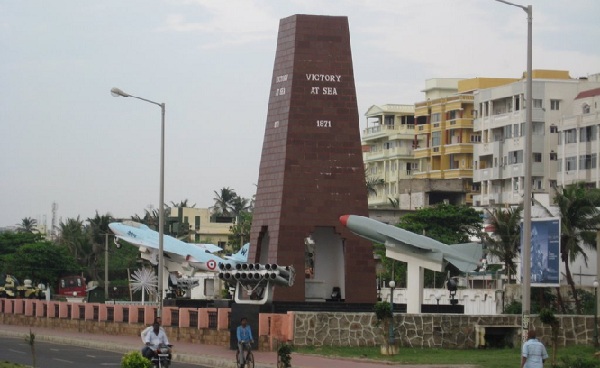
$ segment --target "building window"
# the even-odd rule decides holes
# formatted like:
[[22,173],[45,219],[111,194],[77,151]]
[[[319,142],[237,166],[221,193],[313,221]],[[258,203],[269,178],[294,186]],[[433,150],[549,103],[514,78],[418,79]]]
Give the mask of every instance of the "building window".
[[512,136],[517,137],[518,137],[522,135],[522,131],[520,132],[519,130],[520,124],[515,124],[513,125],[514,135]]
[[551,110],[559,110],[560,108],[560,100],[552,99],[550,101],[550,106]]
[[542,162],[542,153],[535,153],[534,151],[533,156],[533,162]]
[[596,154],[590,154],[586,155],[583,155],[579,156],[579,168],[582,170],[587,170],[596,168]]
[[563,162],[562,158],[560,159],[558,159],[557,162],[557,172],[561,172],[562,170],[562,160]]
[[579,142],[589,142],[593,140],[595,140],[595,134],[594,130],[595,126],[589,126],[587,127],[581,127],[579,133],[580,133]]
[[431,122],[433,123],[442,121],[441,120],[441,113],[434,113],[432,114],[431,115]]
[[435,132],[432,132],[431,138],[432,142],[432,147],[436,147],[441,145],[441,132],[439,131]]
[[515,151],[509,152],[508,156],[509,158],[510,164],[516,164],[523,163],[523,151],[521,150],[517,151]]
[[590,112],[590,105],[586,103],[585,102],[582,106],[582,113],[585,114],[589,114]]
[[557,153],[555,152],[551,152],[550,155],[550,161],[557,161]]
[[555,180],[549,180],[549,184],[550,188],[552,188],[556,189],[557,187],[557,181]]
[[555,125],[551,125],[550,128],[550,133],[558,133],[558,127]]
[[573,157],[567,157],[565,160],[565,171],[569,171],[576,170],[577,168],[577,157],[575,156],[571,156]]
[[540,99],[533,99],[533,107],[536,108],[542,108],[543,106],[542,104],[542,100]]
[[565,137],[565,142],[566,144],[571,143],[576,143],[577,141],[577,134],[576,129],[571,129],[564,131]]
[[477,134],[472,134],[470,138],[470,142],[473,143],[480,143],[481,141],[481,135]]
[[195,216],[195,230],[199,230],[200,228],[200,216]]
[[511,125],[507,125],[503,127],[503,138],[506,139],[511,138],[512,136],[512,127]]

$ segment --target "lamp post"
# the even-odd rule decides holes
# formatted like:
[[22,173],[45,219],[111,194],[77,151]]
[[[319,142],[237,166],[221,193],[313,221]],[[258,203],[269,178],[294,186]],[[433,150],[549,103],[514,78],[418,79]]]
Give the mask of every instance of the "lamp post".
[[597,292],[599,284],[597,280],[596,279],[593,283],[595,300],[594,307],[594,345],[597,349],[599,347],[598,332],[598,305],[597,296],[598,296]]
[[530,300],[531,268],[531,218],[532,196],[532,112],[533,108],[532,89],[532,5],[524,6],[516,4],[503,0],[495,0],[502,3],[520,8],[527,13],[528,30],[527,37],[527,67],[526,90],[526,114],[524,156],[523,164],[524,168],[523,215],[523,243],[521,248],[522,256],[522,312],[523,342],[527,337],[529,326]]
[[159,106],[161,109],[161,135],[160,158],[160,179],[159,202],[159,248],[158,271],[158,287],[159,291],[158,296],[158,304],[157,317],[162,317],[163,301],[163,279],[164,257],[163,253],[164,233],[164,156],[165,134],[165,103],[159,103],[140,97],[131,95],[124,92],[118,88],[111,88],[111,94],[116,97],[131,97]]
[[440,291],[436,291],[435,296],[436,301],[437,303],[436,312],[439,313],[439,304],[442,297],[442,293]]
[[389,281],[389,286],[391,290],[390,298],[391,310],[391,320],[389,328],[389,345],[393,346],[394,344],[395,346],[394,324],[394,291],[396,284],[394,280]]

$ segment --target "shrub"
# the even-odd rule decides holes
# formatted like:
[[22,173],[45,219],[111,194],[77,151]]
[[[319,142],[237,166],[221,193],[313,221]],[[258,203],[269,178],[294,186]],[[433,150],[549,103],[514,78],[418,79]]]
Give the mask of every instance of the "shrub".
[[283,367],[291,367],[291,354],[293,350],[292,346],[286,343],[284,343],[279,346],[277,353],[279,358],[279,362],[281,363]]
[[150,360],[146,359],[139,351],[133,351],[135,352],[130,352],[124,355],[121,362],[121,368],[152,368],[152,364]]

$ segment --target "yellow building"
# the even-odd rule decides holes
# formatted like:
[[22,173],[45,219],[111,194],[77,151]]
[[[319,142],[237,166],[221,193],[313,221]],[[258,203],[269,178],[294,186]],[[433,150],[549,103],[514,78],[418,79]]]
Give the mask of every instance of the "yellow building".
[[[227,245],[228,237],[230,233],[230,228],[233,224],[233,219],[230,217],[219,217],[211,216],[211,211],[207,208],[172,207],[169,217],[169,223],[182,224],[188,224],[190,229],[187,239],[181,239],[191,243],[208,243],[215,244],[223,248]],[[170,229],[175,233],[177,233],[176,229]]]
[[[481,143],[481,133],[473,131],[475,114],[473,92],[483,88],[489,88],[514,82],[516,79],[498,78],[474,78],[470,79],[434,79],[426,81],[426,100],[415,104],[415,121],[416,139],[425,143],[417,147],[414,152],[415,158],[419,160],[418,169],[414,174],[415,179],[459,179],[463,181],[467,204],[472,204],[473,152],[474,144]],[[453,90],[452,85],[457,86]]]

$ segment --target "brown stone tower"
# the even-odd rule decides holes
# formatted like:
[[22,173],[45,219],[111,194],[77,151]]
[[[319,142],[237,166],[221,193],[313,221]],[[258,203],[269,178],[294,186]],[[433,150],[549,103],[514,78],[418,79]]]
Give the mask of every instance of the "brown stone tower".
[[371,243],[352,234],[339,224],[339,217],[345,214],[368,215],[367,196],[359,130],[358,112],[351,54],[349,28],[347,17],[293,15],[280,21],[277,48],[271,87],[251,236],[250,261],[294,266],[297,272],[294,285],[290,288],[275,287],[274,301],[323,301],[331,298],[334,288],[339,288],[342,298],[348,303],[374,303],[376,299],[376,277]]

